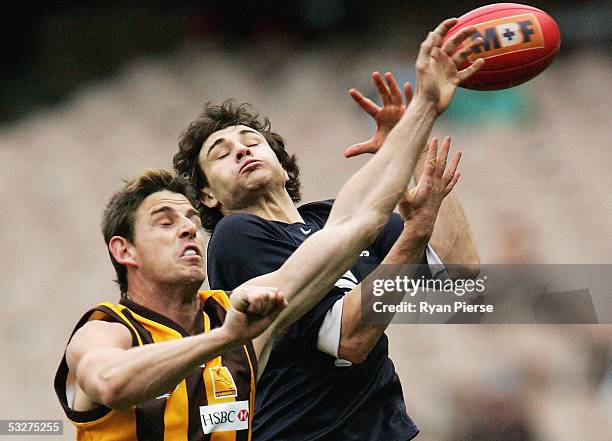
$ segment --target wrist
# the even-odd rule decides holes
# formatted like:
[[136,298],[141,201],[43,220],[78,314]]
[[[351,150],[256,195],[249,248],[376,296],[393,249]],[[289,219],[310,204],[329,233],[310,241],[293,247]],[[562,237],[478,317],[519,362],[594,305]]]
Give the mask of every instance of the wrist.
[[404,220],[404,228],[400,236],[401,239],[409,246],[422,246],[427,244],[431,239],[433,232],[433,228],[429,223],[420,222],[413,218]]
[[244,335],[238,332],[237,332],[225,323],[222,326],[211,331],[210,331],[209,335],[215,334],[216,339],[218,339],[219,344],[223,351],[230,350],[242,346],[248,342],[248,339],[244,337]]
[[436,116],[438,115],[437,106],[437,99],[428,94],[421,93],[417,92],[411,103],[411,107],[413,104],[417,110],[421,112],[429,113]]

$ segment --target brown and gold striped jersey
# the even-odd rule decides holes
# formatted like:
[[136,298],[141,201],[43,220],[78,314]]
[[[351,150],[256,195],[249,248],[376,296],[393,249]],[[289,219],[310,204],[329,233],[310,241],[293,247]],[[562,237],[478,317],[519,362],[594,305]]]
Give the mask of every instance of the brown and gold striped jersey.
[[[171,391],[126,410],[116,410],[101,406],[89,411],[76,411],[70,407],[67,395],[67,384],[70,373],[64,355],[55,377],[55,389],[61,404],[67,416],[76,426],[77,440],[100,441],[117,441],[121,440],[146,441],[249,441],[251,437],[251,425],[253,412],[257,364],[253,346],[249,344],[228,352],[207,362],[194,370]],[[127,327],[132,336],[132,346],[139,346],[190,336],[179,324],[164,316],[126,299],[122,299],[118,305],[108,302],[98,304],[84,315],[76,326],[72,335],[89,320],[108,320],[120,323]],[[202,332],[207,332],[222,325],[230,301],[225,291],[203,291],[199,293],[201,301],[201,310],[197,317],[196,328]]]

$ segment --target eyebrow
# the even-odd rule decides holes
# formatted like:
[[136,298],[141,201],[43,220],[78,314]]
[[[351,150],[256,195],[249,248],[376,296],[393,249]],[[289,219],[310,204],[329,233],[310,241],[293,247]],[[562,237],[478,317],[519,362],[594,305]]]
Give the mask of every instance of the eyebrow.
[[[214,148],[220,144],[226,141],[226,139],[222,137],[214,141],[214,143],[210,146],[206,155],[207,158],[213,149]],[[257,135],[262,136],[261,134],[254,130],[250,129],[243,129],[237,133],[240,135],[243,135],[248,133],[252,133]]]
[[[152,217],[160,213],[172,213],[175,211],[169,206],[165,205],[163,206],[158,208],[151,212],[150,217]],[[189,217],[194,216],[198,216],[199,218],[199,214],[198,212],[195,208],[191,207],[188,211],[186,215],[187,216]]]

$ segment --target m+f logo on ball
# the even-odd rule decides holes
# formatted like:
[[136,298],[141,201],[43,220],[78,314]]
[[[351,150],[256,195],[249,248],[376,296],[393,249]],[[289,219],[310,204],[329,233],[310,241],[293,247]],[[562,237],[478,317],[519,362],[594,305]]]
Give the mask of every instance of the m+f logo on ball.
[[524,14],[515,16],[498,19],[489,21],[475,25],[477,29],[471,36],[472,41],[480,36],[484,41],[482,45],[475,46],[469,56],[470,60],[473,61],[477,58],[491,58],[505,53],[540,48],[544,46],[542,31],[535,15],[531,14]]

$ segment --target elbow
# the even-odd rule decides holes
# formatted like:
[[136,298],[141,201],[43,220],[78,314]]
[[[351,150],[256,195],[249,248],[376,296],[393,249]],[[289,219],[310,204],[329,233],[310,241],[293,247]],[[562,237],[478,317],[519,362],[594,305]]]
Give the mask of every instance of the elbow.
[[[77,380],[81,388],[94,401],[109,408],[119,410],[123,410],[131,407],[134,403],[128,402],[125,395],[126,386],[122,380],[114,373],[115,369],[111,368],[96,371],[96,367],[91,365],[86,356],[79,364],[77,371]],[[80,373],[90,373],[82,377]]]
[[359,220],[359,228],[363,235],[366,239],[368,243],[373,242],[376,238],[382,231],[386,225],[388,221],[390,213],[384,214],[374,210],[368,213],[364,213]]
[[125,410],[130,408],[142,401],[148,395],[145,390],[135,395],[134,391],[130,392],[125,378],[119,377],[100,379],[99,394],[101,400],[101,404],[112,409],[119,410]]
[[106,407],[116,410],[124,410],[131,407],[134,404],[127,402],[123,393],[123,388],[108,382],[103,382],[100,378],[96,378],[94,381],[90,381],[89,384],[83,384],[80,386],[93,401]]
[[109,385],[102,385],[99,389],[98,394],[100,398],[100,404],[112,409],[119,410],[124,410],[130,407],[129,403],[126,403],[120,389],[116,387]]
[[97,390],[96,396],[97,395],[99,403],[109,408],[117,410],[124,410],[129,408],[136,404],[130,397],[126,396],[126,389],[125,385],[117,381],[99,376],[97,379],[97,384],[95,387]]
[[478,263],[470,263],[466,265],[464,269],[465,273],[465,278],[474,279],[475,279],[480,275],[481,269],[480,261],[476,262]]
[[367,354],[356,352],[357,353],[350,354],[346,357],[340,357],[342,358],[346,360],[347,360],[353,364],[360,364],[364,362],[367,358]]
[[350,361],[353,364],[360,364],[364,362],[367,358],[370,352],[371,348],[367,347],[361,342],[343,342],[341,341],[338,353],[338,357],[342,359]]
[[479,255],[476,253],[472,258],[468,259],[466,263],[452,265],[452,266],[448,268],[449,276],[453,279],[476,279],[480,275],[481,269],[481,263]]

